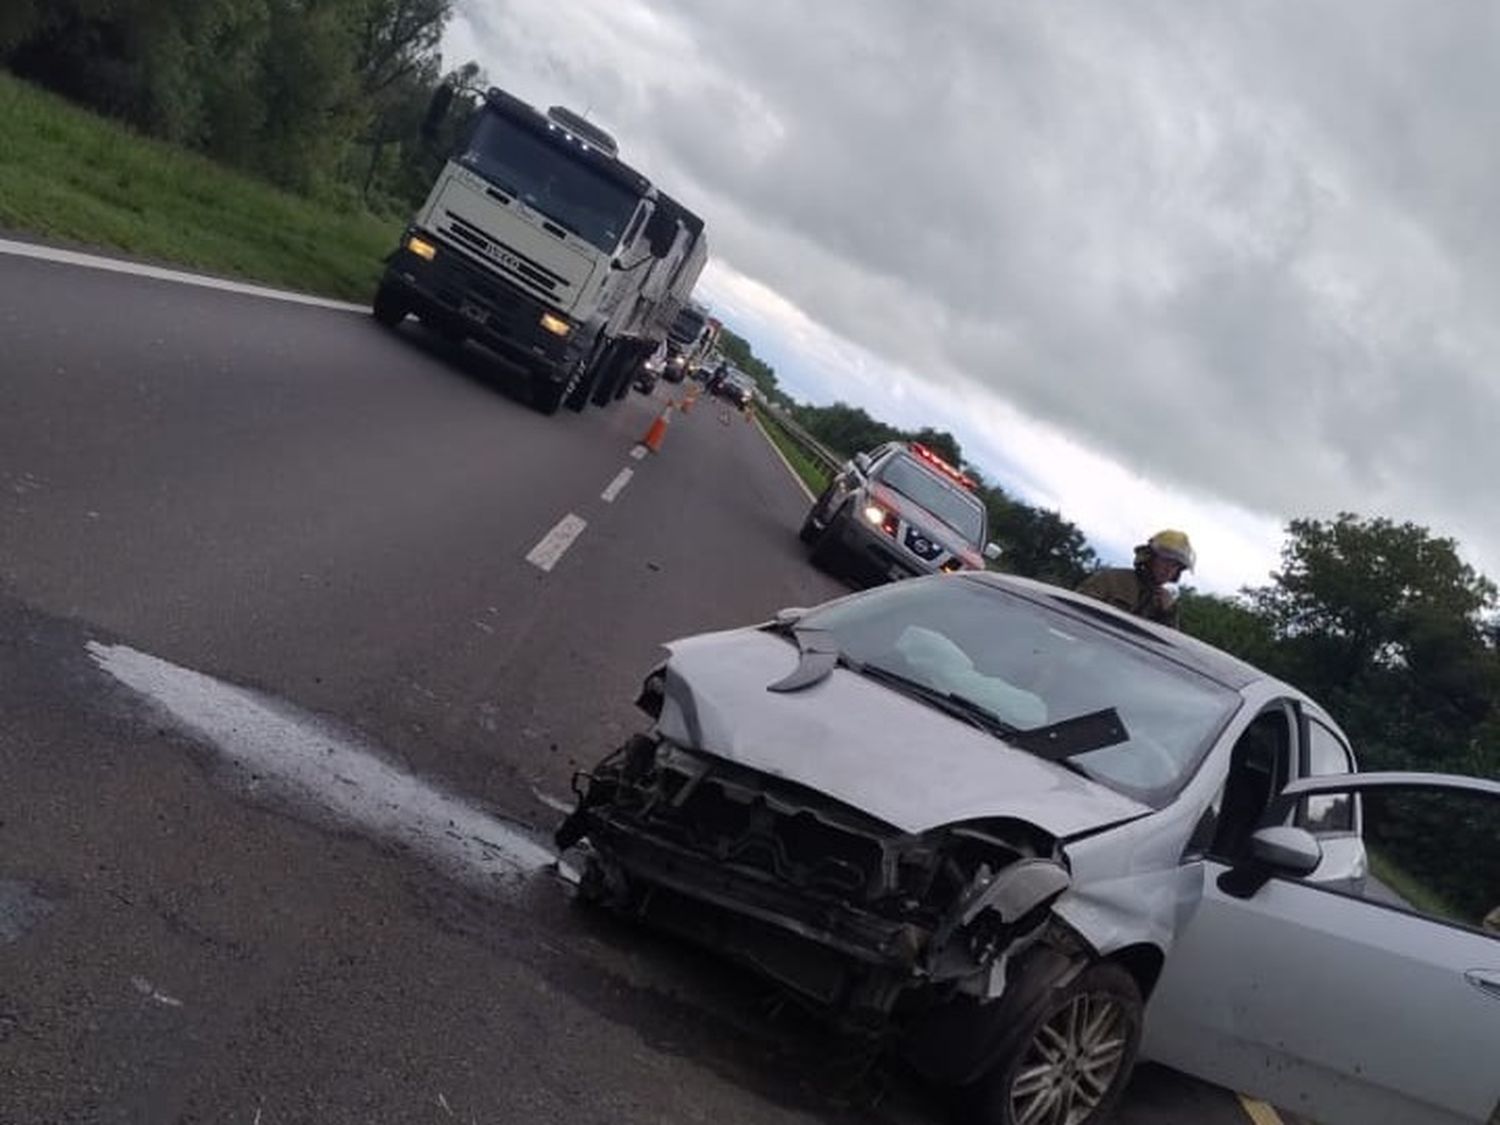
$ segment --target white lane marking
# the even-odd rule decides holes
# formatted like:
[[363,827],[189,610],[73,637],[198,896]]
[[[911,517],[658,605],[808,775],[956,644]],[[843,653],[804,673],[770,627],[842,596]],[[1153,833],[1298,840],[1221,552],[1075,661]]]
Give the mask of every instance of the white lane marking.
[[601,500],[607,503],[612,503],[633,477],[633,469],[625,468],[615,477],[601,494]]
[[1283,1120],[1273,1107],[1264,1102],[1244,1094],[1239,1094],[1238,1097],[1242,1106],[1254,1125],[1283,1125]]
[[186,730],[212,747],[251,777],[253,790],[264,788],[322,817],[398,843],[452,876],[481,888],[551,865],[554,853],[481,809],[387,763],[333,725],[271,699],[123,646],[88,642],[89,655],[104,672],[161,708]]
[[631,449],[629,456],[633,459],[638,461],[643,459],[647,455],[648,451],[646,447],[638,444]]
[[755,418],[755,424],[767,443],[809,501],[816,501],[815,495],[782,452],[759,419]]
[[563,555],[587,526],[587,522],[577,515],[570,513],[561,519],[526,556],[526,560],[545,572],[550,572]]
[[177,270],[120,260],[81,252],[0,239],[0,254],[48,261],[106,272],[125,274],[239,294],[342,311],[368,312],[367,306],[221,278],[199,275]]
[[183,1007],[183,1002],[156,989],[147,979],[138,976],[132,978],[132,985],[138,993],[164,1006],[173,1007]]

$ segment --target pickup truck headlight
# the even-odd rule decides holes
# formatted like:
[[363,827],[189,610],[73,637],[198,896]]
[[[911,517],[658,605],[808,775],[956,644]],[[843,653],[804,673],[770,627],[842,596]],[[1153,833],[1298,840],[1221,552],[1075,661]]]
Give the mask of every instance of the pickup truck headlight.
[[551,333],[560,337],[566,337],[571,331],[572,325],[564,318],[545,311],[540,318],[540,324],[542,328]]

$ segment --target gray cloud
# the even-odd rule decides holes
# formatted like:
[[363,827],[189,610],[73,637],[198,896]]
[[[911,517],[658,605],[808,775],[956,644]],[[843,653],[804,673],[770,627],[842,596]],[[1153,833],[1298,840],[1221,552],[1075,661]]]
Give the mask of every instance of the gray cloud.
[[1500,534],[1489,518],[1485,483],[1500,473],[1500,385],[1490,376],[1500,345],[1491,314],[1500,280],[1500,228],[1490,216],[1500,163],[1491,63],[1500,44],[1500,8],[1375,0],[1254,6],[1154,3],[911,4],[892,0],[730,3],[513,0],[501,8],[469,3],[464,16],[494,78],[529,96],[540,86],[588,99],[621,136],[627,155],[704,209],[719,256],[838,333],[944,387],[972,381],[1133,469],[1281,517],[1348,507],[1420,519],[1460,536],[1497,570]]

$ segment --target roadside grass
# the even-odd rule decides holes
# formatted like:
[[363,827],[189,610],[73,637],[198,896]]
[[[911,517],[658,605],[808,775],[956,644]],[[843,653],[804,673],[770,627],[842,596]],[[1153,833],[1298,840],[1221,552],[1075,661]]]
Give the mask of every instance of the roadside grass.
[[50,240],[108,248],[134,256],[360,302],[372,295],[383,257],[394,247],[400,228],[396,221],[287,193],[180,148],[139,135],[127,127],[88,112],[0,71],[0,229],[31,233]]
[[831,476],[821,464],[809,457],[795,441],[781,426],[775,417],[757,404],[755,408],[757,417],[765,431],[802,480],[815,495],[821,494],[830,482]]
[[1433,891],[1382,852],[1368,847],[1368,855],[1371,873],[1412,908],[1427,915],[1458,921],[1469,921],[1439,893]]

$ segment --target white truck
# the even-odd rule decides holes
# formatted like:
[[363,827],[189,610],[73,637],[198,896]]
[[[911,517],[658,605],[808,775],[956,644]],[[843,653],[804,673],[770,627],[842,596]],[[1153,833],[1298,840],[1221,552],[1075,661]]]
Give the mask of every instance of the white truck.
[[[703,221],[620,160],[614,139],[596,126],[560,106],[543,113],[502,90],[490,88],[473,113],[425,201],[389,258],[372,307],[376,320],[394,327],[409,313],[449,339],[471,339],[493,351],[504,366],[528,378],[534,407],[550,415],[565,401],[575,410],[624,396],[640,363],[661,345],[707,261]],[[433,136],[454,97],[446,86],[435,97],[423,132]]]
[[722,327],[721,322],[710,315],[708,309],[696,301],[690,301],[680,309],[668,330],[663,375],[669,382],[680,382],[704,364],[717,343]]

